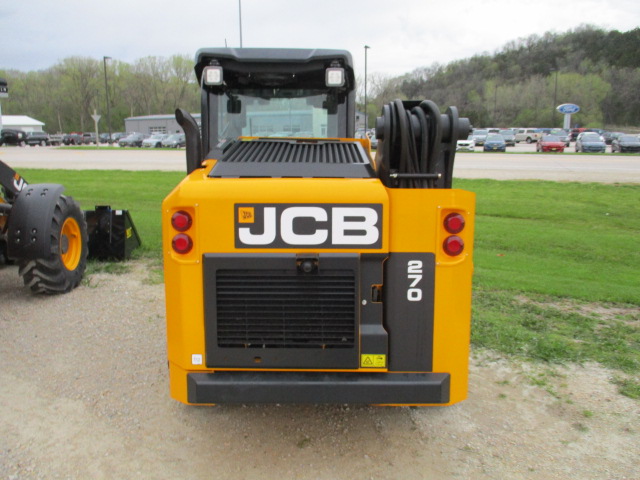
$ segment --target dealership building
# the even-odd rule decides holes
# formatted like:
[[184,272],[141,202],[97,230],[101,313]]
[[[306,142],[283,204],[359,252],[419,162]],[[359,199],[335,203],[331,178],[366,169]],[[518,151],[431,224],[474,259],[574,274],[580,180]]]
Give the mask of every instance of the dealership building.
[[20,115],[2,115],[0,124],[2,128],[11,129],[17,129],[26,132],[42,132],[45,124],[42,122],[28,116]]

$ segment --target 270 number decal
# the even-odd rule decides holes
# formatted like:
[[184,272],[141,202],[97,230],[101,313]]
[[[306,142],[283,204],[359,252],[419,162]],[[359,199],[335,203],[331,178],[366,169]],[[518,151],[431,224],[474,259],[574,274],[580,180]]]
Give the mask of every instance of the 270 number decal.
[[409,260],[407,264],[407,277],[410,282],[407,291],[407,301],[417,302],[421,301],[423,297],[423,293],[422,288],[419,287],[423,277],[423,262],[420,260]]

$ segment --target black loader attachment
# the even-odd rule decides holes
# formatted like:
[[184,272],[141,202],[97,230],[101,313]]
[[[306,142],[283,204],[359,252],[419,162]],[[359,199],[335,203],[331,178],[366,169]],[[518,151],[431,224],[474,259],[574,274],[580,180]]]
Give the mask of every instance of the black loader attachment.
[[107,207],[97,207],[95,211],[83,211],[73,198],[64,194],[64,186],[57,184],[29,184],[9,166],[0,160],[0,250],[6,263],[16,262],[25,285],[36,293],[52,294],[69,292],[79,284],[85,271],[87,258],[122,260],[129,257],[131,251],[141,243],[127,210],[114,211]]

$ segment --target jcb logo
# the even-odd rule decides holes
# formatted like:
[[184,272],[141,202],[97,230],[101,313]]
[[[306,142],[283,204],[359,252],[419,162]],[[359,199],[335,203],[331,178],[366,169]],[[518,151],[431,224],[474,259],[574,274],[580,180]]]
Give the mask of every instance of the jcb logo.
[[323,248],[381,248],[382,240],[382,206],[378,204],[301,205],[285,204],[265,204],[235,205],[235,248],[253,248],[258,247],[269,248],[316,247]]
[[27,186],[27,182],[21,177],[17,174],[15,174],[14,177],[13,182],[13,186],[16,191],[19,192],[26,186]]

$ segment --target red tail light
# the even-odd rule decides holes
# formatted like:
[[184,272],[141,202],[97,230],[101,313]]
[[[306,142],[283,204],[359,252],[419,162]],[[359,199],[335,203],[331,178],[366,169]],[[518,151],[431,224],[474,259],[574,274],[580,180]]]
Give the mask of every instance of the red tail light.
[[443,244],[443,248],[446,253],[450,256],[455,256],[459,255],[463,252],[464,248],[464,243],[463,239],[456,235],[451,235],[446,238]]
[[460,232],[464,229],[465,225],[465,219],[461,214],[457,213],[450,213],[445,217],[444,222],[444,227],[446,231],[452,234],[456,234]]
[[191,215],[187,212],[182,210],[174,213],[171,218],[171,223],[174,229],[180,232],[185,232],[191,227],[192,223],[192,219]]
[[193,242],[190,236],[183,233],[179,233],[173,237],[172,243],[172,247],[177,253],[181,254],[185,254],[191,251],[193,247]]

